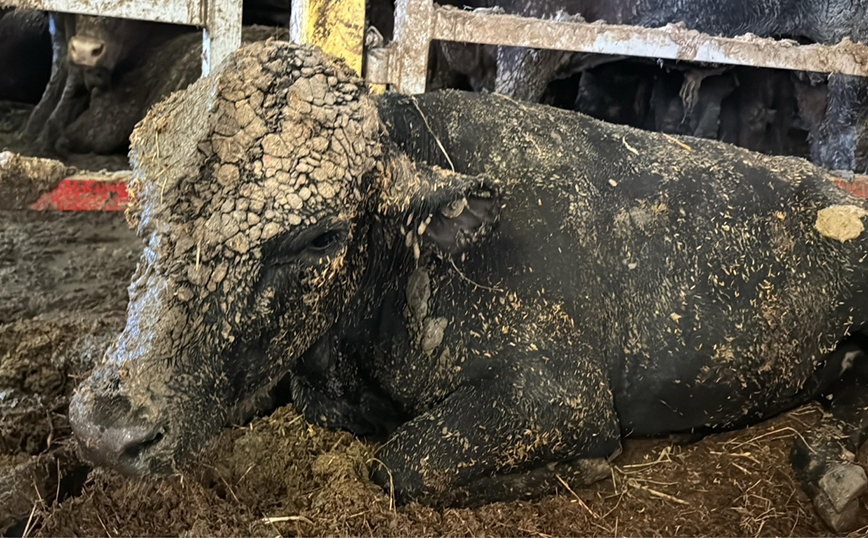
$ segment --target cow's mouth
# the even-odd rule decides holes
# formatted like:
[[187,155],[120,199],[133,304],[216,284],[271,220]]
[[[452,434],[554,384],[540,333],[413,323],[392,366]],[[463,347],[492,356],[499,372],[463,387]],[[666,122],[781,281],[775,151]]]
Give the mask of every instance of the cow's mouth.
[[268,383],[249,395],[240,400],[232,409],[227,417],[225,426],[242,425],[256,416],[270,413],[276,409],[291,402],[291,382],[292,374],[288,373]]
[[104,90],[110,85],[111,79],[111,73],[106,69],[102,67],[91,67],[85,68],[84,77],[85,86],[89,92],[96,89]]
[[70,422],[73,432],[78,439],[80,450],[85,459],[96,465],[110,468],[128,476],[136,476],[148,474],[163,474],[173,471],[171,449],[167,450],[170,438],[168,426],[159,422],[151,423],[139,420],[124,422],[116,416],[117,408],[93,405],[92,391],[81,391],[72,398],[69,410]]
[[[262,379],[250,379],[248,368],[239,368],[235,377],[229,376],[230,383],[215,391],[224,395],[209,406],[197,399],[182,398],[183,404],[173,398],[149,396],[137,400],[150,402],[144,407],[135,407],[122,389],[115,370],[109,367],[95,373],[72,398],[69,408],[70,423],[84,458],[95,465],[110,468],[128,476],[160,475],[170,473],[193,462],[200,449],[219,433],[222,426],[242,424],[258,414],[267,413],[291,401],[291,374],[279,375]],[[260,344],[240,344],[232,350],[224,364],[262,364],[267,355]]]

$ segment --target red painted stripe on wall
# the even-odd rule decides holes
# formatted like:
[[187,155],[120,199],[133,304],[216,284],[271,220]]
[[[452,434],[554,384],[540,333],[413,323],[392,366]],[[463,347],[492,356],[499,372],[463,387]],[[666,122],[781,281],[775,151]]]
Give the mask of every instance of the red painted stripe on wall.
[[98,210],[119,211],[125,210],[129,200],[123,180],[108,180],[74,179],[68,178],[63,180],[51,191],[45,193],[30,206],[33,209],[44,210],[83,211],[93,211]]
[[865,176],[858,176],[851,181],[843,179],[835,179],[833,180],[836,185],[849,191],[857,196],[864,198],[868,198],[868,178]]

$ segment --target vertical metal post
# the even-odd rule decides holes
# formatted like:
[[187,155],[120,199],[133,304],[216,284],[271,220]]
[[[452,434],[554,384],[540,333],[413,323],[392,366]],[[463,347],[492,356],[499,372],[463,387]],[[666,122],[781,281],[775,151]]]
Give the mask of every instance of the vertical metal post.
[[424,93],[426,86],[428,53],[431,39],[434,12],[432,0],[396,0],[395,7],[395,16],[394,39],[398,49],[393,57],[393,63],[390,67],[390,71],[394,74],[395,87],[398,92],[410,94]]
[[307,29],[308,14],[308,0],[291,0],[289,35],[289,41],[298,44],[303,44],[307,43],[307,35],[304,29]]
[[202,64],[202,76],[206,76],[215,68],[232,52],[241,46],[242,0],[205,0],[204,4],[205,14],[205,25],[203,29]]
[[350,67],[361,74],[364,42],[365,0],[292,0],[290,28],[290,40],[299,44],[309,43],[319,46],[327,53],[344,59]]

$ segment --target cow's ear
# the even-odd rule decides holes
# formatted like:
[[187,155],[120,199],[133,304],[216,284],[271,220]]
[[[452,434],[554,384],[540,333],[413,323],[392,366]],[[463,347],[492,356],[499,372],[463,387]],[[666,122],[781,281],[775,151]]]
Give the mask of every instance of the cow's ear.
[[432,211],[455,200],[485,188],[487,181],[483,176],[468,175],[419,162],[413,162],[399,150],[388,151],[380,184],[379,207],[381,213],[395,217],[410,214],[419,214]]
[[499,208],[494,186],[486,176],[469,175],[422,163],[415,163],[399,152],[395,158],[388,159],[380,196],[380,212],[408,226],[410,232],[415,231],[432,240],[445,250],[452,252],[460,251],[491,228],[497,219]]

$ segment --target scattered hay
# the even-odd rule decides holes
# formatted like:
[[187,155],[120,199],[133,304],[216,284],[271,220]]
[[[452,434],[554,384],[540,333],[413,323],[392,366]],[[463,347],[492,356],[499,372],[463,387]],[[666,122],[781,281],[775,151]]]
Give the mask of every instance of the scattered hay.
[[[823,412],[813,404],[745,430],[712,436],[688,446],[665,440],[629,440],[609,479],[587,487],[570,487],[536,502],[496,503],[476,509],[436,510],[416,504],[395,508],[390,498],[366,478],[375,447],[346,434],[309,425],[289,406],[240,428],[226,429],[203,455],[200,466],[186,475],[159,480],[129,481],[108,472],[91,471],[81,493],[55,504],[52,499],[63,496],[57,482],[47,482],[21,506],[18,531],[33,536],[439,536],[720,536],[831,536],[794,478],[788,459],[792,438],[816,427]],[[12,244],[15,254],[3,259],[13,269],[0,292],[0,317],[11,322],[0,326],[0,356],[19,349],[41,369],[64,364],[63,357],[81,356],[81,349],[95,350],[84,362],[95,360],[111,327],[122,327],[127,282],[135,259],[128,257],[125,237],[132,237],[121,216],[89,215],[41,215],[32,222],[0,219],[0,246]],[[36,390],[52,390],[61,398],[76,381],[75,365],[58,378],[3,363],[4,379],[25,381]],[[31,435],[33,451],[69,445],[68,425],[55,423],[50,444],[46,433]],[[15,453],[0,456],[0,471],[30,461],[30,454]],[[85,265],[60,263],[79,248],[86,249]],[[33,481],[27,481],[20,491],[31,496]],[[109,322],[94,324],[92,319],[109,316]],[[70,477],[71,467],[60,467],[64,478]],[[63,406],[52,417],[64,417]]]
[[326,430],[307,424],[289,405],[244,427],[225,431],[201,459],[207,463],[186,476],[163,480],[127,481],[110,473],[94,472],[83,496],[67,500],[51,510],[37,510],[35,536],[113,535],[394,536],[544,536],[571,535],[602,536],[742,535],[747,536],[831,536],[800,489],[787,463],[792,436],[813,427],[823,414],[818,406],[809,406],[749,429],[712,436],[692,445],[678,445],[666,440],[629,440],[609,480],[582,489],[565,486],[561,492],[535,502],[497,503],[475,509],[436,510],[416,504],[393,509],[390,498],[366,478],[374,447],[345,433]]

